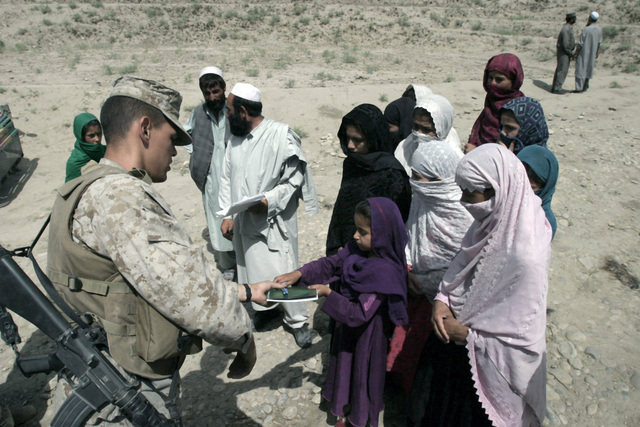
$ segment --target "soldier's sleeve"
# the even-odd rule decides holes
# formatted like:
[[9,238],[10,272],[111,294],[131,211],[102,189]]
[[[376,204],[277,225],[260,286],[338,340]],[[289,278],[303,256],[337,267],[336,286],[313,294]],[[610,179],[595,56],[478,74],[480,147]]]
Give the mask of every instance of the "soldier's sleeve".
[[[286,160],[282,168],[282,172],[279,181],[273,189],[265,192],[265,196],[268,202],[268,218],[274,217],[284,210],[288,206],[290,199],[296,195],[304,180],[304,174],[306,166],[306,162],[302,160],[296,155],[291,155]],[[298,145],[300,141],[296,141],[297,135],[291,131],[287,136],[289,146]]]
[[194,245],[185,229],[181,226],[162,197],[149,185],[136,178],[120,175],[107,177],[103,179],[112,181],[97,191],[91,186],[87,192],[92,191],[95,210],[92,227],[108,254],[127,281],[134,286],[141,296],[160,312],[190,333],[197,335],[213,345],[244,350],[248,348],[251,336],[251,324],[248,314],[238,299],[237,286],[231,282],[223,281],[221,273],[205,259],[202,249]]

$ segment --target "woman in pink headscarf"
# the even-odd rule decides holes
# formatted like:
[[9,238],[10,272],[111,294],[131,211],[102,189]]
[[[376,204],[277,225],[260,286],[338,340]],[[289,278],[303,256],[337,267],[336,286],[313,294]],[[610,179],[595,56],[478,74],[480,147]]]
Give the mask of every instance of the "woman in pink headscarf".
[[513,99],[525,95],[519,90],[524,80],[524,74],[520,60],[516,55],[505,53],[492,57],[488,62],[484,71],[483,86],[487,94],[485,98],[484,108],[474,124],[466,148],[466,153],[483,144],[497,142],[499,130],[498,112],[504,104]]
[[[412,421],[424,426],[492,425],[497,426],[540,426],[545,416],[546,399],[545,395],[546,375],[545,341],[547,280],[552,232],[539,199],[532,191],[525,169],[512,152],[498,144],[487,144],[472,151],[461,160],[456,171],[456,181],[463,191],[461,202],[475,220],[463,239],[461,250],[453,260],[443,278],[433,309],[432,320],[435,334],[440,340],[433,339],[427,343],[421,362],[423,369],[414,382],[414,392],[418,381],[424,381],[418,395],[413,396]],[[420,396],[422,404],[416,414],[415,403]]]

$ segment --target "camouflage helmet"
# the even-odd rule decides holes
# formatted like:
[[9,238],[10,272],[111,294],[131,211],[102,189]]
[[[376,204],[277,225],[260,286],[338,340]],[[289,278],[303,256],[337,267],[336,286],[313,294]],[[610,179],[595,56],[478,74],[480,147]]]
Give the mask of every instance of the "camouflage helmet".
[[168,121],[172,122],[178,133],[178,139],[175,145],[180,146],[192,144],[191,138],[179,121],[179,112],[182,101],[182,97],[179,92],[163,85],[155,81],[131,76],[123,76],[114,81],[112,90],[109,96],[127,96],[144,102],[160,110]]

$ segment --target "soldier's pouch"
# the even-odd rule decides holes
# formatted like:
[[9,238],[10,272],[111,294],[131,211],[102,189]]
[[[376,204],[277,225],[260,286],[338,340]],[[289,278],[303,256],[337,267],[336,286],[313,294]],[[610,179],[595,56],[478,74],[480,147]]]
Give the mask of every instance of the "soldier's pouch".
[[[172,358],[183,355],[196,353],[202,349],[202,342],[200,338],[190,335],[181,332],[179,328],[169,321],[142,298],[138,296],[137,313],[137,326],[136,324],[137,338],[135,348],[136,354],[147,362],[153,362]],[[190,337],[190,342],[184,341]]]

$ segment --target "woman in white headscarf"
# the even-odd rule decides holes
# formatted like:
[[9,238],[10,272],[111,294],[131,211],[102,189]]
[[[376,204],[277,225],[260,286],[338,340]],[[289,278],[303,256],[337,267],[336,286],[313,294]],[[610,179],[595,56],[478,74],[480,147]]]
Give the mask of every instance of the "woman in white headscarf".
[[445,97],[431,93],[418,96],[418,92],[416,92],[416,105],[413,112],[413,130],[410,136],[400,143],[396,149],[394,154],[404,167],[408,175],[411,175],[410,165],[412,156],[419,144],[431,141],[444,141],[448,143],[457,154],[460,159],[463,155],[463,148],[456,130],[453,128],[454,112],[453,106]]
[[410,183],[413,193],[410,211],[406,226],[409,240],[406,249],[407,262],[410,267],[410,286],[411,294],[409,300],[410,326],[397,327],[391,342],[388,360],[388,368],[397,381],[401,383],[407,394],[410,390],[417,363],[424,344],[432,331],[430,320],[432,305],[442,278],[451,261],[459,250],[461,242],[473,219],[460,203],[461,191],[455,182],[455,171],[460,159],[457,152],[446,142],[437,140],[418,145],[411,159],[411,174]]

